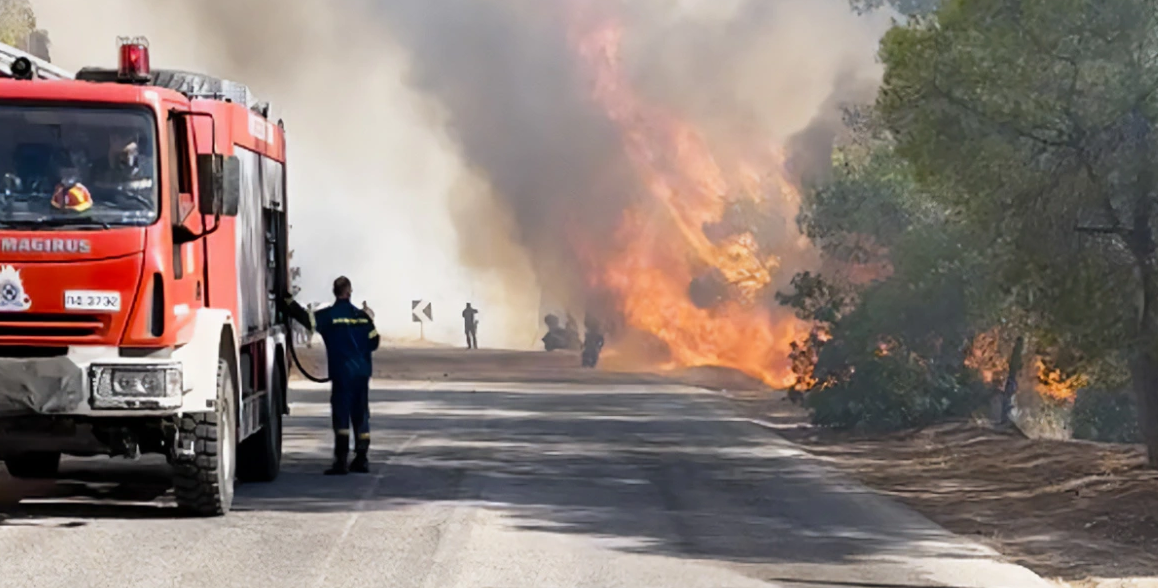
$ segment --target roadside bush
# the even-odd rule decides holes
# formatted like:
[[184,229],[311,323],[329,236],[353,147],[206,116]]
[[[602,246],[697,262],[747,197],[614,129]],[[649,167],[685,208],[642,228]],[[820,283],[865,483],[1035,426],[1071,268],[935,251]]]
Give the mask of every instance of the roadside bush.
[[1073,438],[1110,443],[1138,443],[1142,441],[1138,425],[1135,396],[1128,390],[1111,391],[1086,388],[1077,392],[1071,414],[1071,427]]
[[920,363],[891,354],[860,362],[848,377],[814,390],[806,396],[806,405],[812,412],[812,422],[819,426],[868,432],[887,432],[927,425],[947,419],[967,416],[985,404],[988,395],[980,382],[971,373],[954,374],[943,370],[931,369]]

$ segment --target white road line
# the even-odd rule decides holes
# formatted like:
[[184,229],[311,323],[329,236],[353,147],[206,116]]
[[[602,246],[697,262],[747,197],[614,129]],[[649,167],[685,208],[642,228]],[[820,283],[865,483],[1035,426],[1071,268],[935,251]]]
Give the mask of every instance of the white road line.
[[[348,537],[365,508],[366,502],[371,498],[385,476],[384,471],[385,465],[373,477],[371,482],[363,493],[346,523],[340,535],[323,561],[320,570],[320,574],[315,584],[319,588],[326,586],[328,571],[333,560]],[[397,455],[403,453],[418,435],[414,434],[404,442],[390,454]]]

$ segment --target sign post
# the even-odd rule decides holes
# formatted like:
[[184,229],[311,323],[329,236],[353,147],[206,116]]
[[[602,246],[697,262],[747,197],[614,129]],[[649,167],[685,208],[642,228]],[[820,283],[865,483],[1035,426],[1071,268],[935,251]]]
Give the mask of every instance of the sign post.
[[412,300],[412,322],[417,322],[420,326],[420,339],[425,341],[424,329],[425,323],[433,321],[432,307],[432,303],[424,300]]

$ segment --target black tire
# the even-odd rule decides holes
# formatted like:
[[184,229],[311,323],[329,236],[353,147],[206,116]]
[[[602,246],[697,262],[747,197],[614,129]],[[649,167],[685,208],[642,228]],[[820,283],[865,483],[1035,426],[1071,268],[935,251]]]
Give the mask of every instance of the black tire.
[[187,513],[199,516],[220,516],[230,512],[234,495],[234,479],[236,467],[236,438],[237,434],[234,383],[228,361],[223,358],[218,361],[216,412],[210,413],[193,413],[184,415],[180,422],[180,434],[182,438],[193,438],[193,456],[180,456],[174,462],[174,476],[175,496],[179,508]]
[[272,482],[279,476],[282,453],[282,400],[285,396],[285,379],[280,368],[274,370],[268,401],[268,417],[262,429],[242,442],[239,452],[238,478],[244,482]]
[[7,457],[4,461],[9,474],[14,478],[31,479],[51,479],[57,477],[62,453],[56,452],[30,452]]

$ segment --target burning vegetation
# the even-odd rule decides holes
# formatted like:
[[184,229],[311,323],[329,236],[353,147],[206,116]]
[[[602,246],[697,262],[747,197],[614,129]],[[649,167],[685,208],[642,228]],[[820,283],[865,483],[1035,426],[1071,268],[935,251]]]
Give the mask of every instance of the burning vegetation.
[[[598,2],[518,0],[502,3],[454,0],[439,3],[399,0],[382,6],[398,41],[411,51],[410,84],[436,101],[447,135],[474,176],[463,188],[455,220],[464,264],[509,276],[508,285],[520,284],[518,251],[532,268],[542,297],[541,314],[595,315],[607,330],[606,366],[622,368],[717,366],[737,369],[777,388],[794,383],[792,342],[806,339],[812,327],[777,302],[775,294],[816,257],[795,223],[803,176],[827,170],[843,98],[871,99],[880,72],[871,55],[887,22],[855,17],[844,0],[803,3],[780,0],[701,1],[676,4],[660,0]],[[518,248],[490,246],[514,240]],[[802,33],[823,30],[838,36]]]
[[[1057,367],[1050,367],[1054,363],[1047,357],[1038,355],[1032,361],[1016,367],[1018,373],[1014,375],[1019,384],[1026,385],[1039,396],[1054,403],[1069,404],[1075,400],[1078,391],[1089,384],[1089,378],[1084,374],[1077,372],[1068,373]],[[965,363],[966,367],[977,372],[986,385],[995,389],[1003,388],[1008,377],[1011,364],[1016,364],[1012,357],[1013,337],[1003,336],[1001,329],[993,328],[973,338]]]
[[[995,328],[1019,303],[995,289],[1008,280],[993,253],[993,236],[965,222],[956,193],[934,194],[917,181],[911,162],[896,151],[896,138],[872,102],[880,79],[874,55],[887,24],[852,15],[842,0],[797,3],[775,0],[673,4],[649,0],[606,3],[448,0],[437,8],[416,0],[401,0],[383,7],[399,41],[411,50],[411,86],[436,99],[449,137],[476,179],[463,185],[473,197],[455,214],[463,262],[500,273],[513,266],[512,251],[525,253],[542,295],[541,314],[596,316],[607,329],[606,366],[617,368],[723,366],[808,397],[820,419],[853,427],[872,417],[891,428],[972,411],[1004,384],[1012,327]],[[1061,398],[1071,394],[1080,381],[1042,371],[1030,350],[1021,386]],[[849,413],[848,407],[876,407],[871,417]],[[517,248],[479,246],[505,239],[516,241]],[[817,406],[828,394],[834,410]],[[793,34],[823,28],[824,36]]]
[[800,200],[795,188],[785,178],[783,155],[770,148],[753,150],[749,159],[727,160],[711,150],[705,136],[671,110],[644,100],[631,89],[621,66],[622,25],[612,18],[575,18],[586,26],[576,26],[571,38],[590,78],[593,97],[620,129],[624,148],[647,193],[625,211],[614,239],[616,247],[589,261],[588,277],[593,288],[609,291],[627,327],[654,335],[668,347],[671,366],[721,366],[737,369],[779,388],[794,383],[790,354],[792,345],[809,327],[789,314],[767,304],[769,287],[782,269],[781,257],[760,240],[759,229],[749,225],[760,217],[753,212],[769,205],[770,198],[778,210],[793,210]]

